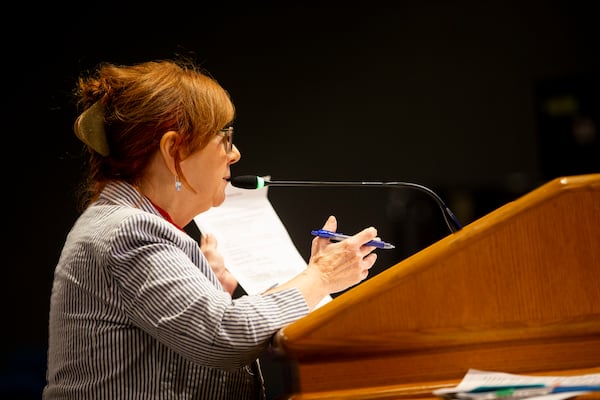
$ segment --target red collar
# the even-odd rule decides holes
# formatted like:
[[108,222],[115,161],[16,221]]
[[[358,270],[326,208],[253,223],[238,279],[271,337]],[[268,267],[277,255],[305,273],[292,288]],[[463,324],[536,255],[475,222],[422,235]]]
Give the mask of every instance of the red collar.
[[152,204],[168,222],[172,223],[173,225],[182,231],[184,231],[183,228],[176,224],[168,213],[163,209],[157,205],[149,199],[148,199]]

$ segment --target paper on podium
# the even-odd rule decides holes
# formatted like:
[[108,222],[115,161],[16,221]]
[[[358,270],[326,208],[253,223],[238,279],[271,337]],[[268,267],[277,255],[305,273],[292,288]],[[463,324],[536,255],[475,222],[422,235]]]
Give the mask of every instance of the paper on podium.
[[[433,391],[434,395],[445,398],[455,398],[454,394],[468,392],[479,388],[486,387],[491,388],[495,387],[500,388],[505,387],[536,384],[540,384],[548,386],[567,386],[580,387],[593,385],[595,386],[600,385],[600,374],[596,373],[571,376],[542,376],[520,375],[502,372],[492,371],[486,371],[474,369],[469,369],[458,386],[447,388],[438,389]],[[528,397],[529,400],[560,400],[573,397],[584,392],[569,392],[553,393],[532,397]]]
[[[218,250],[224,257],[225,265],[236,278],[243,289],[249,294],[258,294],[278,284],[284,283],[305,269],[308,265],[295,246],[282,222],[267,197],[268,187],[254,190],[236,188],[229,183],[226,188],[226,199],[221,206],[212,208],[194,218],[201,232],[214,234],[218,243]],[[332,300],[329,295],[320,305]]]

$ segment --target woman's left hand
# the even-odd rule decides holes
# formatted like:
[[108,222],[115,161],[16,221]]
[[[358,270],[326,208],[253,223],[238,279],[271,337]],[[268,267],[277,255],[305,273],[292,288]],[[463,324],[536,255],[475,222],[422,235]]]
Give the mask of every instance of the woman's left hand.
[[214,235],[210,234],[202,234],[201,239],[201,249],[213,271],[219,280],[224,289],[230,294],[232,295],[238,284],[237,280],[225,266],[224,263],[224,259],[217,249],[217,241]]

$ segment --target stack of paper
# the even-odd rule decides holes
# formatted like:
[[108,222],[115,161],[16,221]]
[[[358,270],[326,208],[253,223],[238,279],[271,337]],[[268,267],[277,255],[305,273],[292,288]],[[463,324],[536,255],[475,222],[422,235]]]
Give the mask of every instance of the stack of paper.
[[[213,233],[217,239],[219,252],[223,255],[226,266],[248,294],[258,294],[274,286],[285,282],[298,274],[306,268],[307,264],[295,246],[282,222],[267,197],[267,187],[254,190],[236,188],[228,184],[226,190],[226,200],[221,206],[213,208],[193,218],[203,233]],[[328,295],[319,305],[329,302],[332,298]]]
[[514,400],[525,399],[548,400],[557,400],[570,398],[593,392],[600,392],[600,374],[591,374],[571,376],[539,376],[517,375],[501,372],[493,372],[470,369],[458,386],[450,388],[445,388],[434,391],[434,395],[447,399],[478,400]]

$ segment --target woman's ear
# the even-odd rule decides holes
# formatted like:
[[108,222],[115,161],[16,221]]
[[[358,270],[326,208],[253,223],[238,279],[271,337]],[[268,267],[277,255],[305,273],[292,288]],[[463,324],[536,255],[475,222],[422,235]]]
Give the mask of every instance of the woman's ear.
[[168,169],[175,175],[177,175],[175,168],[175,159],[178,151],[180,151],[178,147],[179,137],[178,133],[174,131],[169,131],[164,133],[160,141],[160,152],[163,159]]

